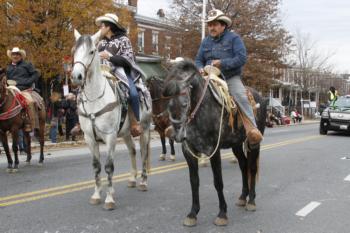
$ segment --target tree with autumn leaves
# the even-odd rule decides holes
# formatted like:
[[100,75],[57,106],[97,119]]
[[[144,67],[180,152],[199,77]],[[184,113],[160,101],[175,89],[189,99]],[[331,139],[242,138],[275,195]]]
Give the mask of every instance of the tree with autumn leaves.
[[73,1],[63,0],[0,0],[0,66],[3,67],[7,65],[9,61],[6,55],[6,50],[16,46],[25,49],[27,53],[27,59],[33,63],[41,72],[44,78],[48,78],[63,71],[62,59],[68,55],[71,55],[71,49],[75,42],[73,33],[73,29],[76,28],[83,34],[94,34],[98,29],[95,23],[95,18],[106,13],[117,13],[120,21],[125,27],[130,29],[129,33],[131,37],[136,37],[137,31],[136,26],[132,25],[133,22],[132,13],[125,9],[114,6],[112,0],[106,0],[102,1],[96,0],[77,0]]
[[[247,48],[248,58],[247,64],[245,65],[243,78],[246,84],[254,87],[263,92],[267,93],[272,82],[272,78],[278,78],[280,68],[284,67],[286,62],[285,59],[289,52],[291,38],[288,33],[283,27],[279,18],[279,8],[280,0],[207,0],[207,12],[213,9],[220,9],[232,19],[233,24],[231,29],[237,32],[243,39]],[[183,51],[187,57],[194,58],[200,44],[202,0],[173,0],[173,9],[181,28],[190,29],[182,32],[187,38],[183,44]]]

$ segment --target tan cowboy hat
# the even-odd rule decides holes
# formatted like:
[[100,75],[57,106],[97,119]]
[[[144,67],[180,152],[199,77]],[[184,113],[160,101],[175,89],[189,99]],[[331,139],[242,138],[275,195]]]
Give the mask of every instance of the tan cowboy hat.
[[222,21],[226,23],[228,28],[229,27],[232,25],[232,22],[230,18],[225,15],[222,11],[217,9],[214,9],[208,12],[208,16],[206,22],[206,23],[211,22],[216,20],[218,21]]
[[106,13],[106,14],[97,18],[96,18],[95,22],[97,26],[100,26],[103,21],[106,21],[114,24],[119,28],[125,30],[125,28],[119,23],[119,19],[117,15],[115,14],[110,13]]
[[18,48],[20,47],[15,47],[11,50],[7,50],[7,56],[11,59],[12,52],[13,53],[17,53],[21,54],[22,58],[24,59],[26,57],[26,53],[25,50],[21,49]]

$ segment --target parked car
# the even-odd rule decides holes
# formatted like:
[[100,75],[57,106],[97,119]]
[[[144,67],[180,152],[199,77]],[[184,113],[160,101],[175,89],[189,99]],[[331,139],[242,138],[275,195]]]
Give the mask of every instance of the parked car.
[[320,134],[325,135],[326,135],[329,130],[338,131],[345,131],[349,132],[350,130],[350,95],[345,95],[347,96],[340,96],[333,106],[329,106],[322,112],[321,117],[319,130]]

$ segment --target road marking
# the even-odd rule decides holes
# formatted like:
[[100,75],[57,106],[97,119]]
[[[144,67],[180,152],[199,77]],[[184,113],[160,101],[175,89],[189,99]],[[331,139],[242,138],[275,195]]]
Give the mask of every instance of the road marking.
[[[3,207],[22,203],[29,202],[46,198],[65,194],[79,191],[92,188],[95,186],[95,180],[85,181],[56,187],[39,190],[31,192],[17,194],[8,196],[0,197],[0,207]],[[165,165],[150,169],[149,175],[154,175],[177,170],[182,169],[187,167],[187,162],[180,162],[173,164]],[[313,136],[305,137],[302,139],[293,139],[280,142],[272,144],[262,146],[261,151],[267,150],[279,147],[315,139],[325,137],[317,135],[319,136]],[[113,181],[119,183],[117,182],[127,181],[130,175],[129,173],[126,173],[114,176],[113,177]],[[227,159],[232,158],[232,153],[221,154],[222,159]],[[105,183],[107,178],[100,179]],[[138,175],[141,174],[139,170]]]
[[345,156],[347,157],[342,157],[341,160],[350,160],[350,157],[349,157]]
[[301,217],[305,217],[316,208],[320,205],[322,204],[319,202],[310,202],[310,203],[296,213],[296,215]]
[[350,181],[350,175],[348,175],[348,176],[344,178],[344,181]]

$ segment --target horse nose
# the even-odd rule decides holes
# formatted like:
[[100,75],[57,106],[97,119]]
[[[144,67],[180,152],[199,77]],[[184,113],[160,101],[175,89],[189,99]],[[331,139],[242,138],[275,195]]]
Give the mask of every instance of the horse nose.
[[82,79],[82,75],[80,74],[78,74],[77,78],[80,82]]

